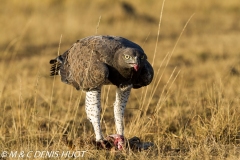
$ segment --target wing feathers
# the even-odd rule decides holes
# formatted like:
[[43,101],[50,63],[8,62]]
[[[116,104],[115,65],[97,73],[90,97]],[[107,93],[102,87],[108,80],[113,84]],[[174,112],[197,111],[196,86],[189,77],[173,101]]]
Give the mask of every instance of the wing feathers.
[[[153,76],[153,69],[151,65],[146,61],[146,62],[138,78],[137,74],[137,80],[131,80],[124,78],[118,78],[121,77],[121,73],[114,73],[119,71],[118,69],[114,69],[114,64],[116,63],[115,56],[119,49],[126,48],[131,48],[136,49],[144,54],[144,52],[140,46],[126,39],[121,37],[109,36],[92,36],[81,39],[74,43],[72,47],[63,54],[59,56],[55,59],[50,60],[50,64],[52,65],[50,69],[50,76],[61,75],[61,80],[66,83],[73,85],[76,89],[91,90],[102,85],[106,84],[111,83],[118,86],[117,82],[121,84],[130,83],[134,83],[132,88],[139,88],[147,85],[151,83]],[[116,79],[116,84],[111,81],[112,79]],[[122,82],[121,80],[125,81],[127,82]]]

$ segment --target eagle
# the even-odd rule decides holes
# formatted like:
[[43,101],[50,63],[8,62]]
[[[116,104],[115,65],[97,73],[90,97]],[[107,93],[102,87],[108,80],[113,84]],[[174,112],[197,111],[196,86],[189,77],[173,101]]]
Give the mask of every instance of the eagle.
[[[96,36],[91,36],[78,40],[65,52],[54,59],[50,60],[51,68],[50,76],[61,75],[61,81],[74,87],[78,90],[86,91],[85,106],[85,110],[88,118],[92,124],[95,134],[95,138],[96,142],[105,145],[105,141],[101,129],[100,119],[101,107],[101,89],[103,85],[116,85],[116,98],[114,104],[114,117],[118,138],[124,137],[124,130],[123,121],[124,111],[132,88],[137,89],[149,85],[152,81],[154,74],[153,68],[147,60],[147,56],[142,48],[137,44],[125,38],[116,36],[110,36],[98,35]],[[118,149],[122,148],[121,144],[119,142]],[[123,140],[118,141],[122,142]]]

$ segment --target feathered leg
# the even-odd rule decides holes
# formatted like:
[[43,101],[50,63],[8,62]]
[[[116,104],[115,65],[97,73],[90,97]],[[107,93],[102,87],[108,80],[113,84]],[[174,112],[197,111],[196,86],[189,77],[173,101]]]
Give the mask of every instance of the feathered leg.
[[93,126],[96,138],[96,141],[99,141],[103,139],[101,128],[100,121],[101,103],[101,90],[99,87],[99,89],[91,91],[87,91],[86,94],[86,101],[85,103],[86,107],[86,111],[88,119],[89,119]]
[[117,134],[124,135],[123,118],[125,107],[128,100],[128,96],[129,97],[132,86],[131,84],[130,86],[129,86],[122,88],[117,88],[116,95],[116,99],[114,105],[114,112],[115,122]]

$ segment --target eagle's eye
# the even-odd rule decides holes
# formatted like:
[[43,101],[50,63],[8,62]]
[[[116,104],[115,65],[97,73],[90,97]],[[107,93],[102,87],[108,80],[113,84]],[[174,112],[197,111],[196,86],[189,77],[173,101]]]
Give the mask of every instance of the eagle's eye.
[[124,55],[125,59],[129,59],[131,57],[128,55]]

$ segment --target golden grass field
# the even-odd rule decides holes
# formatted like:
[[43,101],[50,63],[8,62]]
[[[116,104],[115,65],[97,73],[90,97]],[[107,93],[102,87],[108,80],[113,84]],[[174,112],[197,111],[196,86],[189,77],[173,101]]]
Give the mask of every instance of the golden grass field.
[[[176,1],[172,0],[161,1],[155,0],[111,1],[103,0],[95,1],[91,0],[71,1],[46,0],[36,1],[2,0],[0,7],[0,159],[18,159],[11,157],[1,157],[2,151],[70,151],[75,150],[62,142],[63,133],[67,141],[75,143],[78,139],[86,140],[93,136],[93,129],[86,117],[84,105],[85,93],[77,91],[72,87],[61,82],[59,77],[50,77],[50,67],[49,60],[64,52],[78,39],[95,34],[122,36],[139,44],[145,50],[149,60],[154,65],[155,75],[152,85],[138,90],[133,90],[129,99],[125,113],[125,135],[128,139],[134,136],[140,137],[144,141],[154,142],[155,146],[148,150],[140,152],[127,151],[117,152],[97,150],[86,144],[78,144],[76,150],[87,151],[82,159],[225,159],[234,160],[240,158],[240,29],[240,0],[221,1],[217,0],[205,1],[197,0],[193,1],[183,0]],[[115,129],[112,106],[115,96],[115,86],[104,86],[102,92],[102,126],[104,135],[115,134]],[[54,157],[46,159],[62,159]],[[40,156],[35,158],[41,160]]]

